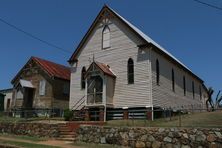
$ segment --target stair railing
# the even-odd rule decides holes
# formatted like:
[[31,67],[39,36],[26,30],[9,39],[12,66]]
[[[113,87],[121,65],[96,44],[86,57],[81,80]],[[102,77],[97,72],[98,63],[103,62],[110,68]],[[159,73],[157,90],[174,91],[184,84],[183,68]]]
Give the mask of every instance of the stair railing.
[[[81,98],[73,106],[71,110],[75,110],[78,109],[79,106],[81,106],[85,102],[85,100],[83,100],[85,97],[85,95]],[[80,103],[80,105],[78,105]],[[76,106],[78,106],[76,107]],[[82,100],[83,100],[83,101]],[[81,101],[82,101],[82,102]],[[81,102],[81,103],[80,102]],[[75,109],[74,109],[75,108]]]

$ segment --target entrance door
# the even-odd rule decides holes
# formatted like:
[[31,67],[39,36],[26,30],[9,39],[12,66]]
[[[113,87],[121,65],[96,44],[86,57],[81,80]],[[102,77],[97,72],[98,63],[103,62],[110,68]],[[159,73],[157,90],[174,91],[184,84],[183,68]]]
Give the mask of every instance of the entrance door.
[[7,104],[6,109],[9,110],[10,108],[10,103],[11,99],[8,98],[7,100]]
[[34,93],[34,89],[32,88],[24,88],[24,97],[23,104],[23,108],[27,108],[26,109],[28,108],[29,109],[33,107],[33,101]]
[[2,94],[0,94],[0,111],[4,111],[4,97],[6,97]]
[[103,89],[103,80],[98,74],[97,76],[93,76],[89,77],[89,79],[87,81],[87,104],[100,104],[102,103]]

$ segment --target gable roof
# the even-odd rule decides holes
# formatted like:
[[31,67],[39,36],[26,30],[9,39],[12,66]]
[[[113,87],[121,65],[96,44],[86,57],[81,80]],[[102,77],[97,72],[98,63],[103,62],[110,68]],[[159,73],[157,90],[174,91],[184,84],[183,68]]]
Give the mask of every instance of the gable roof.
[[104,73],[105,74],[115,78],[116,76],[108,65],[103,63],[95,62],[95,63]]
[[97,66],[104,74],[110,76],[114,78],[116,78],[116,76],[108,65],[103,63],[97,62],[92,62],[87,71],[86,70],[86,75],[84,76],[86,76],[93,64]]
[[59,64],[46,60],[36,57],[32,57],[34,61],[36,61],[43,69],[47,71],[48,74],[52,77],[54,77],[66,80],[70,80],[71,71],[70,68],[63,65]]
[[179,60],[170,53],[165,49],[140,30],[124,18],[112,9],[106,5],[103,6],[103,7],[92,24],[83,38],[72,55],[68,61],[70,63],[78,61],[77,56],[81,49],[81,48],[88,37],[90,33],[93,29],[95,26],[97,22],[101,16],[102,13],[107,10],[108,11],[116,17],[121,21],[127,26],[136,34],[144,41],[149,45],[149,44],[154,46],[157,47],[158,50],[173,61],[175,62],[183,68],[187,70],[189,73],[202,82],[204,81],[201,79],[196,75],[186,66]]
[[46,73],[49,77],[60,78],[58,79],[68,80],[69,82],[70,78],[71,72],[69,67],[64,66],[50,61],[46,60],[36,57],[31,57],[28,61],[24,66],[13,79],[11,82],[14,83],[15,81],[22,72],[23,68],[27,65],[32,61],[36,63],[42,70],[46,72]]

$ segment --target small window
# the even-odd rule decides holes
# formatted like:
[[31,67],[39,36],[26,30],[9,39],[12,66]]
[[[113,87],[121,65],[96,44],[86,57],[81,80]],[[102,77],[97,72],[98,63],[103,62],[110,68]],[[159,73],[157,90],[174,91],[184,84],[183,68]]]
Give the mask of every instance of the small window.
[[45,92],[46,88],[45,90],[46,86],[46,81],[45,80],[41,80],[39,83],[39,94],[40,96],[44,96],[45,94]]
[[175,91],[175,82],[174,73],[174,69],[172,69],[172,90]]
[[70,88],[69,84],[64,84],[63,87],[63,94],[65,95],[69,95],[69,92]]
[[128,84],[133,84],[134,82],[134,64],[133,59],[130,58],[128,61],[128,67],[127,65],[128,69]]
[[193,99],[195,98],[195,91],[194,86],[194,82],[192,80],[192,87]]
[[108,26],[106,25],[103,30],[102,35],[102,48],[104,49],[110,47],[110,30]]
[[183,78],[183,86],[184,92],[184,96],[186,96],[186,79],[184,75]]
[[83,67],[81,73],[81,89],[85,89],[85,79],[86,69],[87,68]]
[[159,68],[159,62],[157,58],[156,63],[156,84],[159,85],[159,76],[160,75]]
[[200,84],[199,88],[200,100],[202,99],[202,89]]

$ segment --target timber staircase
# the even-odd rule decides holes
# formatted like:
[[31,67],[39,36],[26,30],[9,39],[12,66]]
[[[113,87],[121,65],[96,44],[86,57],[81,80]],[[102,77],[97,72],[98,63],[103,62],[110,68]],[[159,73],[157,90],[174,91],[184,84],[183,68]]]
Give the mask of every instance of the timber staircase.
[[59,126],[59,132],[60,136],[56,139],[66,141],[73,141],[77,140],[78,133],[77,132],[79,129],[81,125],[88,125],[95,126],[93,125],[99,126],[103,126],[104,124],[104,122],[96,121],[97,122],[93,121],[69,121],[71,122],[64,123],[60,123]]
[[64,123],[60,123],[62,124],[59,124],[59,132],[60,136],[57,138],[58,140],[69,141],[74,141],[76,137],[76,130],[69,127],[68,124]]
[[78,100],[72,108],[71,110],[73,110],[73,116],[72,120],[75,121],[84,121],[85,115],[85,105],[84,107],[85,99],[84,100],[85,96],[84,96]]

